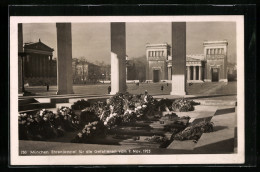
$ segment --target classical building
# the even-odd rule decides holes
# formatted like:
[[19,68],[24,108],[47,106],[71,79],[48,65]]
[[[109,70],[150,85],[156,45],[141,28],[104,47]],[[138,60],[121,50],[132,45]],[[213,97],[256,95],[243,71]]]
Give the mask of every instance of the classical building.
[[32,85],[36,85],[48,83],[51,84],[55,84],[57,79],[57,73],[56,60],[53,60],[53,53],[54,49],[41,42],[39,38],[39,42],[33,43],[25,43],[23,49],[24,47],[24,52],[26,55],[23,62],[24,68],[24,75],[25,83],[28,83]]
[[168,57],[170,57],[170,53],[171,47],[166,43],[162,43],[164,44],[147,44],[146,47],[147,69],[146,67],[146,80],[149,81],[158,82],[162,80],[168,80],[168,79],[171,74],[171,65],[167,64],[172,60]]
[[[206,41],[203,43],[204,49],[204,54],[200,54],[186,55],[186,74],[187,82],[218,82],[220,81],[227,82],[227,51],[228,41]],[[170,52],[171,47],[166,43],[164,44],[147,44],[146,47],[147,69],[147,73],[146,78],[149,81],[158,82],[164,80],[171,80],[172,72],[172,58]]]
[[227,82],[227,58],[228,42],[226,41],[207,41],[203,43],[204,49],[204,57],[206,62],[205,73],[205,81],[212,82],[216,81],[214,82],[222,81]]

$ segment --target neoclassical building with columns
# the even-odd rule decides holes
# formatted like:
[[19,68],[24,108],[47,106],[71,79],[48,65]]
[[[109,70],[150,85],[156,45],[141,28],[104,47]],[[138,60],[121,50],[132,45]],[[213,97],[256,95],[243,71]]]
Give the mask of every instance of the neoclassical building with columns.
[[[227,52],[228,42],[224,40],[225,41],[205,41],[203,44],[204,50],[204,54],[192,54],[186,55],[186,76],[187,82],[194,82],[192,83],[201,82],[227,82]],[[147,69],[147,73],[146,77],[147,81],[157,82],[167,80],[171,80],[172,74],[172,57],[170,53],[172,48],[166,43],[162,44],[147,44],[146,47]]]

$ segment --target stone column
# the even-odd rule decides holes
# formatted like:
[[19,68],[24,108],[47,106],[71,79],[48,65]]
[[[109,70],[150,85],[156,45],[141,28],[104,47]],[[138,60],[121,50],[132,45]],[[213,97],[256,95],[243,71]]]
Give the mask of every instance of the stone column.
[[186,22],[172,22],[172,71],[172,90],[170,94],[173,95],[186,95],[186,77],[185,79],[186,73]]
[[190,66],[187,66],[187,80],[190,80]]
[[125,23],[123,22],[121,23],[119,22],[115,23],[111,23],[111,93],[109,94],[115,94],[118,92],[125,92],[126,90],[126,42]]
[[171,68],[173,67],[168,67],[168,80],[169,80],[173,79],[171,78],[172,74],[171,73]]
[[57,33],[57,56],[58,54],[57,61],[57,84],[58,90],[57,94],[73,94],[72,83],[72,42],[71,27],[71,23],[56,23]]
[[18,55],[18,91],[20,94],[23,90],[22,83],[23,82],[22,79],[22,57],[19,55],[18,54],[22,53],[23,53],[23,32],[22,25],[20,22],[18,25],[18,53],[17,55]]
[[193,80],[196,80],[196,66],[193,66]]
[[50,65],[49,67],[50,63],[50,59],[49,61],[50,56],[47,57],[46,66],[46,74],[48,79],[49,77],[49,71]]
[[199,66],[199,79],[201,82],[202,78],[202,66]]

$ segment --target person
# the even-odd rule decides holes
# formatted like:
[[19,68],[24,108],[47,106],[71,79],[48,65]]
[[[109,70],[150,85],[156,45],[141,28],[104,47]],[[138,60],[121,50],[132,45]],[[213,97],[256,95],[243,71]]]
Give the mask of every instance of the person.
[[49,84],[47,82],[46,87],[47,85],[47,91],[49,91]]
[[164,87],[163,84],[161,87],[161,91],[163,91]]
[[144,101],[147,102],[148,102],[148,92],[149,91],[145,90],[144,97]]
[[110,94],[111,90],[111,86],[109,86],[108,89],[108,94]]

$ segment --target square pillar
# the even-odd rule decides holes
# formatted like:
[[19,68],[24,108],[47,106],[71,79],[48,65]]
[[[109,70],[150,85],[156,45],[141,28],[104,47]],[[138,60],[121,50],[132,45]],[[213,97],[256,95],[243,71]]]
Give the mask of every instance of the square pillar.
[[115,94],[118,92],[126,92],[126,42],[125,23],[123,22],[115,22],[111,23],[111,90],[110,94]]
[[173,95],[186,95],[186,22],[172,22],[172,72],[172,90],[170,94]]
[[202,80],[202,66],[199,66],[199,80]]
[[190,80],[190,66],[187,66],[187,80]]
[[193,66],[193,80],[196,80],[196,66]]
[[73,94],[72,83],[72,42],[71,27],[71,23],[56,23],[57,35],[57,81],[57,85],[58,89],[57,94]]

